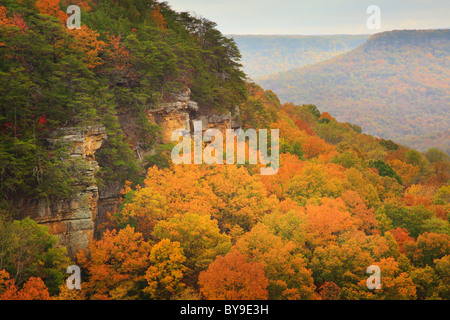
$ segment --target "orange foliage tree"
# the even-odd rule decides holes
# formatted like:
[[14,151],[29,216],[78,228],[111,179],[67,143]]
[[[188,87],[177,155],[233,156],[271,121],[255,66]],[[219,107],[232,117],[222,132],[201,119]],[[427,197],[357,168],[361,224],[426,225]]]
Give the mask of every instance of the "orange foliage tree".
[[351,218],[351,214],[346,209],[344,202],[340,199],[322,199],[322,204],[306,204],[306,223],[307,241],[311,246],[324,245],[335,240],[341,235],[354,228],[354,222]]
[[68,15],[62,11],[61,10],[59,4],[60,4],[60,0],[37,0],[35,4],[36,9],[42,14],[49,15],[55,17],[59,19],[63,22],[65,23],[68,18]]
[[420,170],[419,167],[402,161],[398,159],[394,159],[390,161],[387,162],[402,179],[404,185],[409,185],[413,178],[418,174]]
[[322,154],[333,154],[335,150],[335,147],[326,143],[325,140],[322,139],[316,136],[308,136],[304,141],[302,144],[302,149],[304,153],[305,158],[309,159],[317,157]]
[[200,291],[206,299],[213,300],[247,300],[268,299],[268,294],[267,289],[268,281],[264,274],[264,268],[259,262],[247,262],[245,258],[237,251],[232,251],[224,257],[220,256],[208,267],[207,271],[203,271],[200,275],[199,279]]
[[130,227],[129,226],[118,232],[115,230],[111,231],[107,230],[101,240],[91,242],[86,250],[80,251],[77,255],[77,260],[80,266],[89,274],[88,281],[83,283],[83,287],[87,292],[88,295],[95,299],[123,299],[137,296],[140,293],[137,287],[140,281],[145,281],[145,274],[150,264],[150,256],[151,248],[150,244],[143,239],[142,235]]
[[167,29],[167,22],[163,15],[162,14],[159,6],[157,5],[155,5],[151,12],[151,15],[153,19],[159,28],[163,29]]
[[262,180],[266,188],[270,193],[274,194],[281,200],[285,199],[288,195],[287,192],[290,188],[291,183],[293,178],[301,173],[303,169],[305,162],[299,159],[297,156],[288,153],[280,155],[280,167],[278,172],[276,175],[272,175],[262,176]]
[[369,292],[366,286],[366,280],[359,281],[359,285],[364,288],[363,290],[367,298],[371,299],[388,300],[412,300],[416,299],[417,290],[415,285],[410,276],[399,268],[399,263],[393,258],[387,258],[373,263],[381,269],[381,289]]
[[333,282],[326,282],[318,289],[321,299],[324,300],[339,300],[340,293],[341,291],[340,287]]
[[299,119],[295,121],[295,125],[301,130],[305,132],[309,135],[314,136],[315,134],[314,130],[304,121],[300,119]]
[[100,34],[84,25],[79,29],[67,30],[71,33],[75,40],[71,47],[73,49],[79,51],[83,53],[83,58],[88,67],[92,69],[102,64],[103,62],[99,55],[104,49],[106,45],[103,41],[99,39]]
[[47,288],[41,278],[35,277],[30,277],[23,285],[21,289],[18,289],[15,285],[14,280],[10,279],[9,273],[4,270],[0,270],[0,300],[50,300],[50,296]]
[[76,5],[88,11],[92,11],[92,9],[95,5],[95,3],[93,1],[89,0],[62,0],[62,3],[67,6],[74,5]]
[[341,197],[349,211],[352,215],[352,219],[355,225],[358,229],[362,230],[367,234],[379,233],[377,227],[378,223],[374,215],[374,208],[367,208],[365,203],[356,191],[348,190],[343,193],[342,197]]
[[398,244],[400,252],[405,254],[405,243],[409,242],[409,243],[413,244],[415,243],[415,239],[409,236],[409,233],[407,229],[398,227],[397,229],[393,230],[390,231],[393,236]]
[[4,6],[0,6],[0,26],[2,26],[11,27],[11,26],[20,28],[21,32],[24,33],[28,28],[25,22],[20,14],[13,14],[13,17],[7,17],[8,11]]
[[129,50],[125,47],[121,35],[108,35],[106,44],[104,50],[106,56],[104,60],[107,66],[111,69],[111,73],[113,77],[124,76],[131,79],[135,77],[135,72],[133,68],[132,62],[133,60]]

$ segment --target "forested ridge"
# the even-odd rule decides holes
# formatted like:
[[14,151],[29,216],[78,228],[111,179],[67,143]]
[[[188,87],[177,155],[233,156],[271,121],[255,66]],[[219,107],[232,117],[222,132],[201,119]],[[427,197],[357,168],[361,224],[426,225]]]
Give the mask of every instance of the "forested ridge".
[[[246,93],[244,75],[238,68],[239,53],[234,43],[220,34],[215,28],[215,23],[203,18],[195,18],[186,13],[175,13],[165,3],[159,4],[149,1],[74,1],[82,7],[82,29],[69,30],[65,25],[68,15],[64,13],[70,1],[63,1],[61,7],[57,0],[25,1],[2,1],[0,21],[2,29],[0,42],[2,50],[0,96],[2,129],[0,159],[3,165],[1,191],[9,195],[23,192],[31,196],[66,196],[69,185],[54,182],[71,179],[64,162],[58,161],[64,154],[62,145],[50,154],[44,139],[54,128],[105,124],[109,139],[96,156],[103,170],[98,177],[108,180],[117,179],[122,180],[136,178],[140,173],[132,149],[138,144],[144,148],[151,148],[159,129],[149,124],[145,111],[158,105],[169,93],[188,86],[192,92],[192,98],[205,108],[227,110],[244,101]],[[133,119],[139,129],[134,141],[127,140],[117,118],[123,115]],[[41,175],[31,175],[34,167]]]
[[291,101],[297,103],[314,103],[321,109],[334,115],[341,121],[356,123],[362,126],[366,133],[393,140],[424,152],[431,147],[437,147],[450,155],[448,123],[450,108],[449,86],[450,82],[450,29],[442,30],[397,30],[375,34],[365,43],[352,51],[316,64],[268,76],[258,80],[263,87],[274,90],[283,101]]
[[248,76],[256,81],[261,77],[293,69],[323,61],[356,48],[367,40],[371,36],[367,35],[327,35],[307,36],[285,35],[228,35],[234,39],[242,55],[242,62],[244,69]]
[[[417,300],[450,298],[450,224],[450,158],[435,147],[421,153],[392,141],[363,134],[360,125],[335,120],[336,114],[322,112],[313,104],[282,103],[274,92],[245,81],[239,62],[240,55],[233,41],[220,34],[213,22],[184,13],[174,12],[167,3],[139,0],[117,1],[71,1],[82,7],[82,29],[68,30],[65,26],[67,2],[54,0],[0,1],[0,189],[2,196],[0,211],[0,299],[80,300],[97,299],[299,299],[396,299]],[[192,97],[201,108],[227,111],[240,106],[239,116],[243,129],[280,129],[280,169],[276,175],[262,177],[259,165],[172,165],[164,148],[156,162],[151,159],[136,160],[133,149],[138,141],[153,147],[160,128],[148,123],[145,111],[163,101],[168,94],[185,86],[192,90]],[[100,165],[99,180],[118,179],[124,183],[121,199],[109,214],[104,233],[71,258],[47,228],[28,218],[19,220],[11,201],[15,196],[67,198],[81,165],[67,158],[64,145],[50,151],[45,142],[52,130],[66,126],[105,125],[109,139],[96,155]],[[80,265],[82,275],[81,290],[69,290],[65,283],[67,266]],[[382,273],[382,290],[368,290],[366,269],[371,265],[379,266]],[[127,115],[141,130],[138,140],[126,139],[119,117]]]

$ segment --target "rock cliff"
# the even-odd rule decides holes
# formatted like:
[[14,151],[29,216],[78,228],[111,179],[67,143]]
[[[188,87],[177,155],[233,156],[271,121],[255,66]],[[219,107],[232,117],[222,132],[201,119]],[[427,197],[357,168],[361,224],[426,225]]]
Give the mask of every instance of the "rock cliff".
[[94,176],[95,172],[98,168],[98,164],[95,160],[95,153],[101,146],[103,142],[107,137],[104,126],[92,126],[83,128],[62,128],[55,132],[49,140],[50,146],[58,140],[66,141],[71,147],[70,156],[74,161],[78,160],[82,161],[84,170],[75,178],[80,184],[73,185],[74,195],[69,199],[17,199],[16,208],[22,218],[28,216],[39,223],[48,227],[51,233],[57,235],[60,239],[60,244],[67,247],[70,255],[73,255],[79,248],[85,248],[93,236],[98,206],[98,188]]
[[209,109],[203,108],[199,108],[198,104],[190,99],[190,90],[187,88],[180,92],[171,96],[174,101],[163,103],[157,108],[153,108],[147,111],[150,122],[159,125],[162,129],[162,139],[164,143],[171,142],[172,132],[177,129],[185,129],[193,134],[193,121],[202,121],[202,126],[204,131],[210,128],[215,128],[225,132],[226,129],[236,129],[240,127],[238,108],[233,114],[230,112],[222,113]]

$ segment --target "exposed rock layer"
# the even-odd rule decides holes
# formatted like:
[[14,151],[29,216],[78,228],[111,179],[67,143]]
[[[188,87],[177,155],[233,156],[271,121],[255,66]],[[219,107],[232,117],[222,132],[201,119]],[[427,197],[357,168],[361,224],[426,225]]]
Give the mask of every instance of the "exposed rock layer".
[[193,133],[193,121],[201,121],[203,130],[204,131],[210,128],[216,128],[223,132],[227,129],[235,129],[240,127],[238,116],[238,111],[233,114],[231,112],[225,113],[219,113],[213,110],[206,110],[199,108],[196,102],[190,100],[190,89],[186,89],[179,94],[173,96],[175,101],[173,102],[162,103],[158,108],[151,109],[147,111],[150,122],[159,125],[162,129],[162,142],[166,143],[171,142],[172,134],[176,129],[182,129]]
[[70,255],[73,255],[79,248],[85,248],[93,236],[98,206],[98,189],[94,177],[95,171],[99,168],[94,155],[107,137],[104,127],[96,126],[82,128],[62,128],[55,132],[49,142],[51,144],[59,140],[66,142],[73,147],[70,152],[71,159],[79,159],[85,162],[85,168],[76,179],[82,183],[73,186],[74,194],[71,199],[18,199],[16,207],[22,217],[28,216],[43,225],[49,227],[51,233],[57,235],[60,239],[60,244],[67,247]]

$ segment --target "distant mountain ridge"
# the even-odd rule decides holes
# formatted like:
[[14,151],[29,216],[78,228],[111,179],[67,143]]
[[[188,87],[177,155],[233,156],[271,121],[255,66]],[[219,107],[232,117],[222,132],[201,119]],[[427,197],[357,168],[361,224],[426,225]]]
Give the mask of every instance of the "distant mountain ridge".
[[234,39],[242,55],[242,63],[244,66],[244,71],[253,79],[263,76],[292,69],[319,62],[351,50],[357,47],[366,41],[371,35],[323,35],[313,36],[291,35],[227,35]]
[[329,112],[340,121],[348,121],[362,126],[365,132],[384,138],[388,138],[423,151],[431,147],[437,147],[450,155],[450,29],[440,30],[401,30],[380,33],[372,36],[366,43],[351,51],[323,62],[258,79],[258,83],[266,89],[272,89],[284,101],[316,104],[320,110]]

